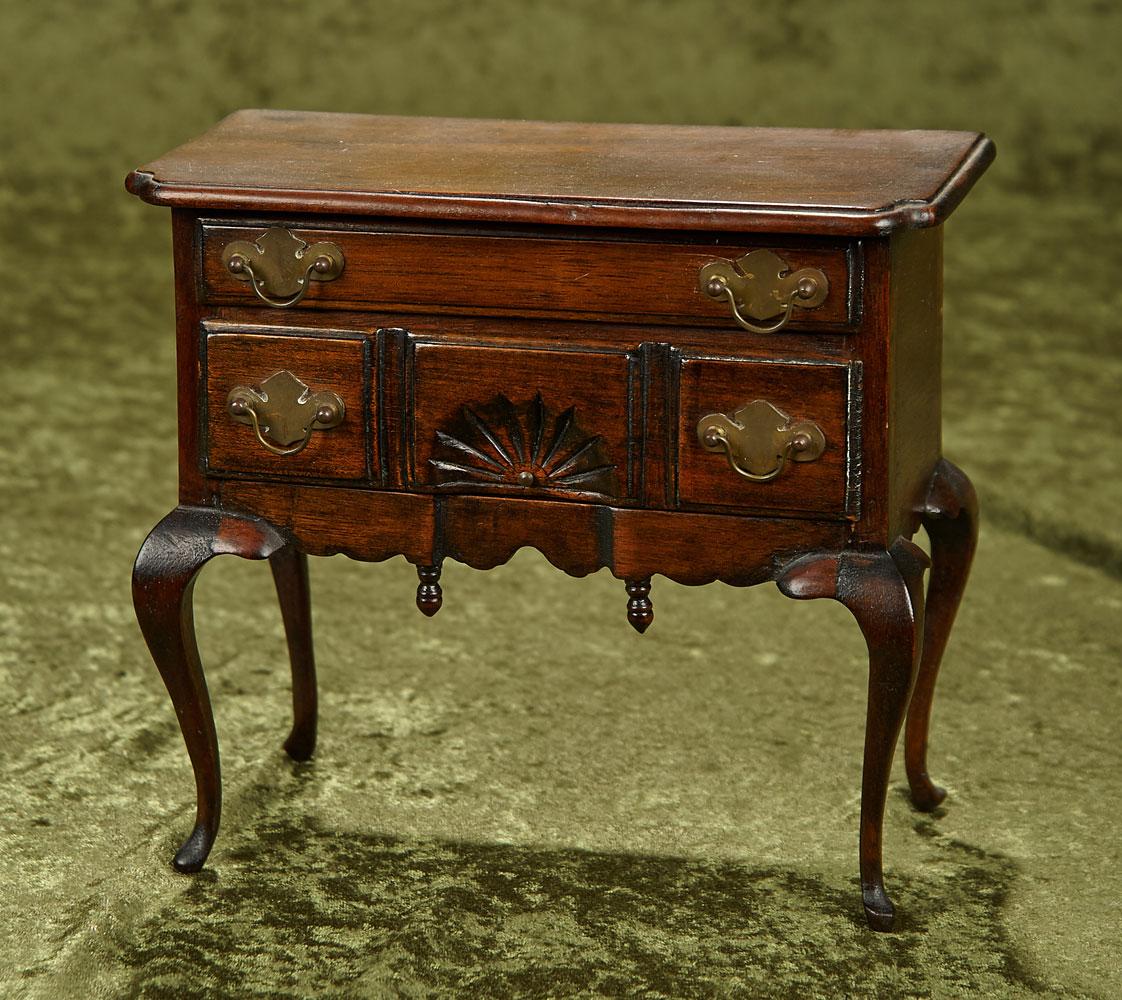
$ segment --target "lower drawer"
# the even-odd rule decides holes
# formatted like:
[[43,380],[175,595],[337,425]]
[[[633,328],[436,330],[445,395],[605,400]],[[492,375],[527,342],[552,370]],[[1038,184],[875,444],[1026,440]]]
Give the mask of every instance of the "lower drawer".
[[859,453],[858,421],[852,417],[860,403],[859,364],[778,362],[678,355],[677,498],[680,505],[727,507],[800,516],[841,516],[857,514],[857,485],[852,474],[860,464],[849,457]]
[[634,352],[606,349],[566,350],[525,342],[516,347],[462,343],[414,341],[411,345],[411,419],[412,485],[455,492],[500,493],[561,499],[630,499],[636,495],[639,418],[637,411],[638,361]]
[[205,325],[205,381],[204,452],[208,473],[242,473],[339,480],[367,480],[374,460],[370,427],[368,342],[358,332],[314,330],[263,333]]

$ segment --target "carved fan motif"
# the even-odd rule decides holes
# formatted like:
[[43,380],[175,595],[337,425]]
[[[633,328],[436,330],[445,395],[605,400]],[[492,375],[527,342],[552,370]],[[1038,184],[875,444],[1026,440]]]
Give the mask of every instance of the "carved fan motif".
[[437,430],[438,456],[428,460],[438,483],[448,485],[477,485],[510,486],[598,493],[615,495],[615,465],[610,462],[601,436],[589,436],[577,425],[574,406],[557,415],[548,410],[539,391],[530,402],[515,405],[502,393],[485,406],[463,408],[460,421],[447,433]]

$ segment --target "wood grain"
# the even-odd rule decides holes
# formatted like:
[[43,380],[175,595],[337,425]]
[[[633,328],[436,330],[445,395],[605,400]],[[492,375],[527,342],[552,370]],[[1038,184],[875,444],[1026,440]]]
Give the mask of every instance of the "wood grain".
[[888,381],[888,535],[912,535],[917,530],[931,475],[942,453],[941,429],[942,291],[942,228],[920,232],[904,232],[892,237],[890,272],[890,346]]
[[[728,360],[682,355],[678,364],[677,449],[678,499],[682,504],[739,507],[761,511],[784,511],[793,514],[844,515],[846,508],[847,470],[847,428],[849,367],[842,365],[793,363],[782,364],[769,361]],[[697,439],[697,425],[703,416],[716,412],[732,415],[739,407],[762,398],[796,421],[811,421],[823,430],[827,444],[823,455],[811,462],[789,462],[777,478],[767,482],[755,482],[742,477],[731,468],[724,454],[705,451]]]
[[658,573],[683,584],[698,585],[719,580],[736,586],[751,586],[775,577],[776,569],[807,548],[844,548],[848,528],[836,522],[651,511],[536,499],[460,496],[441,497],[391,492],[363,492],[342,488],[228,481],[221,484],[220,499],[223,507],[262,518],[292,534],[301,548],[316,556],[342,553],[362,561],[381,561],[399,554],[417,566],[430,566],[447,557],[483,570],[506,563],[522,547],[534,548],[562,571],[580,577],[607,567],[619,579],[641,579]]
[[893,757],[919,663],[924,623],[923,573],[929,562],[925,553],[908,540],[899,537],[887,551],[830,551],[802,556],[785,569],[776,581],[782,593],[796,599],[830,598],[844,605],[854,616],[866,640],[869,656],[868,707],[865,736],[860,823],[860,870],[863,901],[867,922],[874,931],[891,931],[895,923],[895,908],[884,886],[882,862],[883,818]]
[[838,549],[846,545],[847,526],[834,522],[771,518],[744,518],[695,513],[618,510],[613,513],[611,572],[622,579],[648,577],[658,573],[684,585],[700,585],[718,581],[737,586],[752,586],[774,578],[777,565],[810,548]]
[[[274,335],[244,330],[240,332],[209,332],[205,338],[206,432],[206,457],[210,473],[240,472],[314,478],[365,480],[371,478],[367,454],[370,436],[368,347],[364,337],[320,330],[316,335]],[[346,409],[342,424],[332,429],[313,431],[306,447],[296,455],[280,456],[267,451],[256,438],[252,427],[235,421],[226,410],[228,392],[241,384],[252,388],[280,370],[287,370],[315,391],[335,391],[343,401]]]
[[[475,492],[516,491],[520,494],[575,498],[595,493],[613,500],[637,495],[636,445],[642,431],[637,422],[637,356],[624,351],[546,350],[546,345],[527,340],[518,348],[423,342],[412,345],[411,438],[411,482],[432,487],[456,479]],[[501,396],[524,410],[538,393],[550,412],[543,440],[535,447],[530,426],[509,427],[495,420],[478,418]],[[543,479],[541,465],[557,466],[571,456],[573,474],[583,469],[577,449],[596,440],[592,448],[611,468],[597,484]],[[492,464],[441,446],[438,433],[473,442]],[[438,475],[433,461],[452,460],[482,471],[475,477]],[[565,411],[570,411],[569,430],[551,462],[545,461]],[[471,412],[466,419],[488,424],[496,444],[485,444],[478,425],[473,434],[464,433],[465,407]],[[532,485],[518,486],[509,473],[521,470],[535,478]]]
[[393,492],[368,492],[345,488],[296,486],[289,484],[228,480],[217,485],[218,500],[224,508],[259,516],[286,530],[299,541],[299,547],[311,555],[324,556],[343,554],[359,560],[377,562],[401,555],[415,565],[431,565],[439,560],[435,501],[432,497]]
[[203,455],[205,446],[204,407],[200,402],[201,388],[199,375],[202,367],[200,329],[203,306],[199,300],[194,234],[197,226],[194,213],[176,208],[172,213],[173,261],[175,289],[175,321],[177,372],[177,409],[179,436],[178,466],[179,502],[186,505],[205,505],[209,498]]
[[993,143],[976,132],[660,126],[377,116],[245,109],[229,116],[203,135],[131,173],[128,190],[155,204],[241,211],[290,211],[528,223],[784,232],[814,230],[865,236],[942,223],[993,158]]
[[978,524],[978,503],[974,488],[968,477],[951,463],[942,458],[935,468],[925,500],[922,520],[931,544],[931,573],[928,588],[922,657],[908,713],[905,738],[906,766],[913,804],[922,811],[932,811],[945,799],[945,790],[934,784],[929,775],[927,761],[928,736],[935,686],[946,646],[967,581],[977,542]]
[[[269,559],[285,550],[290,542],[274,526],[258,520],[211,508],[178,506],[153,528],[139,551],[133,570],[133,601],[139,625],[174,706],[196,779],[196,817],[193,830],[174,856],[173,866],[183,873],[196,872],[204,865],[218,831],[222,804],[219,749],[210,699],[196,639],[193,614],[193,590],[199,571],[213,557],[230,554],[250,559]],[[291,606],[285,608],[286,624],[291,619]]]
[[[342,275],[330,282],[312,282],[299,308],[455,311],[473,309],[528,315],[585,314],[599,318],[634,316],[653,322],[737,326],[726,304],[701,293],[697,282],[699,269],[714,260],[734,260],[764,244],[739,240],[718,245],[642,242],[623,240],[464,235],[290,226],[291,232],[309,244],[329,240],[341,248],[346,262]],[[795,270],[808,266],[822,270],[830,286],[826,300],[815,309],[793,309],[789,327],[844,328],[848,325],[851,282],[845,246],[794,246],[770,246]],[[222,260],[223,249],[232,242],[256,240],[271,222],[258,227],[202,225],[203,293],[205,302],[258,304],[250,286],[229,274]]]
[[[289,751],[307,757],[315,739],[315,695],[306,553],[379,561],[401,554],[418,568],[417,606],[427,615],[439,609],[444,559],[488,570],[528,546],[574,577],[606,568],[626,583],[628,620],[640,631],[653,624],[650,581],[657,573],[690,585],[718,580],[745,587],[773,578],[793,598],[829,597],[849,607],[867,640],[870,670],[860,834],[862,897],[871,927],[889,929],[895,913],[883,883],[881,839],[887,785],[896,738],[907,711],[906,765],[915,805],[930,810],[943,798],[926,771],[927,734],[937,673],[977,539],[976,502],[968,479],[940,456],[941,231],[938,227],[989,163],[994,147],[979,133],[757,129],[418,119],[247,110],[128,177],[130,191],[174,211],[181,506],[154,530],[138,557],[134,588],[140,624],[179,714],[197,780],[197,826],[176,859],[182,871],[201,867],[216,833],[220,803],[217,744],[191,620],[190,589],[199,566],[226,552],[272,560],[290,645],[297,716]],[[743,331],[696,287],[701,265],[762,247],[827,273],[831,292],[820,309],[795,312],[790,329],[774,335]],[[276,224],[342,246],[348,263],[340,279],[315,284],[292,311],[265,308],[221,268],[221,248]],[[827,448],[817,460],[789,464],[774,481],[751,482],[697,442],[697,423],[706,413],[731,413],[758,398],[823,430]],[[230,388],[256,384],[282,369],[345,398],[347,419],[291,457],[274,456],[225,411]],[[923,553],[907,539],[923,522],[931,536],[934,561],[926,623],[923,612]]]

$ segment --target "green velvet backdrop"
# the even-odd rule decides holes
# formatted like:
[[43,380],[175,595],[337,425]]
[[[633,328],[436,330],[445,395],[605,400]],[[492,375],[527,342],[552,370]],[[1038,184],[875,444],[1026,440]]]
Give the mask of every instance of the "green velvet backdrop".
[[[1119,836],[1107,811],[1122,791],[1118,623],[1122,606],[1120,267],[1122,263],[1121,9],[1110,3],[1040,0],[1016,4],[670,0],[181,3],[173,0],[17,3],[0,1],[0,233],[5,241],[0,296],[4,429],[0,436],[0,737],[4,750],[0,852],[0,995],[5,997],[424,996],[1120,996]],[[656,579],[657,624],[640,640],[624,624],[622,587],[604,574],[571,581],[529,551],[488,575],[449,566],[444,612],[427,622],[412,609],[413,571],[400,560],[370,567],[329,559],[313,564],[323,696],[322,748],[314,763],[294,768],[279,752],[288,701],[280,623],[262,566],[219,561],[199,585],[200,639],[216,703],[226,771],[226,825],[207,873],[185,880],[169,871],[166,858],[190,825],[191,777],[173,714],[132,619],[128,565],[145,532],[175,501],[175,422],[168,217],[123,193],[125,172],[244,105],[393,113],[739,124],[971,128],[994,136],[999,159],[949,225],[946,244],[945,451],[976,479],[985,515],[980,553],[937,700],[931,765],[952,794],[934,818],[912,814],[897,782],[885,826],[890,881],[904,915],[897,936],[870,936],[856,910],[855,859],[864,650],[853,621],[836,605],[794,605],[770,589],[684,588]]]

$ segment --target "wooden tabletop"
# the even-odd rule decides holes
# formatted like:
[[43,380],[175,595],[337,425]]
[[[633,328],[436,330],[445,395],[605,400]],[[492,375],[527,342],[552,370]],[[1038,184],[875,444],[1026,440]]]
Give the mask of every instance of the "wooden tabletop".
[[383,116],[245,109],[232,114],[199,137],[129,174],[127,189],[153,204],[216,210],[325,213],[490,222],[875,235],[899,229],[937,225],[946,218],[993,159],[994,144],[981,133],[952,131],[848,130],[609,124]]

